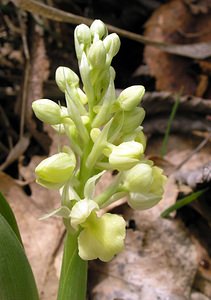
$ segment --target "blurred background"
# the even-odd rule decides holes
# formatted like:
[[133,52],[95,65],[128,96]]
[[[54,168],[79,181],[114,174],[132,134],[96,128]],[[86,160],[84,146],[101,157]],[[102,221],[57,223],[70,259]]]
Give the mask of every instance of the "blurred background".
[[[63,138],[55,134],[50,127],[42,124],[35,118],[31,108],[32,102],[37,99],[46,98],[62,103],[64,97],[57,87],[54,78],[57,66],[68,66],[78,74],[78,68],[74,47],[74,30],[77,24],[83,23],[90,24],[90,19],[100,19],[107,24],[116,27],[111,31],[120,34],[121,47],[112,64],[116,71],[116,86],[117,92],[131,85],[140,84],[145,85],[146,91],[142,104],[146,111],[146,117],[143,125],[148,141],[147,156],[163,168],[168,178],[164,198],[158,206],[144,212],[132,212],[122,200],[119,206],[111,209],[124,215],[128,224],[128,232],[125,251],[107,265],[94,260],[90,265],[88,299],[101,300],[123,299],[138,300],[170,299],[175,300],[211,300],[211,201],[210,197],[211,161],[211,0],[174,0],[170,1],[144,0],[119,1],[115,0],[1,0],[0,7],[0,190],[9,201],[15,212],[22,234],[26,251],[33,268],[42,300],[54,300],[56,296],[64,230],[61,219],[38,220],[43,214],[59,206],[59,196],[57,192],[47,191],[35,183],[34,168],[45,156],[55,153]],[[103,180],[112,180],[112,174]],[[171,206],[171,214],[165,211]]]

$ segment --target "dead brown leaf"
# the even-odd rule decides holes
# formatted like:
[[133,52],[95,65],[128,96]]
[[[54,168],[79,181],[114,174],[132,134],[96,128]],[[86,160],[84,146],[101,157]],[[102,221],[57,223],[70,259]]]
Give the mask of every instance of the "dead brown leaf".
[[30,140],[29,136],[22,136],[18,142],[10,152],[5,161],[1,166],[0,164],[0,171],[2,171],[16,160],[25,152],[29,145]]
[[47,153],[50,142],[48,138],[44,133],[37,130],[37,126],[34,117],[33,119],[32,102],[38,99],[43,98],[43,85],[45,80],[47,80],[49,73],[49,61],[47,56],[45,47],[45,43],[42,31],[39,26],[35,24],[33,27],[32,32],[27,33],[32,35],[31,40],[32,44],[27,47],[31,49],[29,58],[26,59],[25,68],[24,79],[21,97],[19,98],[20,102],[17,102],[16,110],[19,111],[21,106],[21,134],[23,131],[25,122],[28,129],[31,134],[37,141]]
[[194,292],[192,293],[191,294],[190,300],[208,300],[210,299],[203,294],[199,292]]
[[[145,108],[147,112],[147,116],[152,115],[164,113],[168,114],[168,118],[173,106],[178,97],[178,93],[166,92],[147,92],[144,96],[142,104],[144,108]],[[207,115],[211,114],[211,100],[209,99],[204,99],[199,97],[195,97],[192,95],[184,95],[179,98],[179,110],[181,110],[185,115],[192,113],[203,115]]]
[[203,186],[209,185],[211,182],[211,161],[208,161],[206,164],[199,167],[195,169],[191,170],[185,170],[177,172],[177,174],[175,174],[177,181],[181,182],[181,183],[186,185],[192,188],[193,189],[197,189],[198,186],[202,187]]
[[[138,300],[161,299],[189,300],[192,294],[192,283],[195,277],[201,257],[198,254],[197,248],[191,239],[190,235],[183,224],[181,220],[168,220],[160,218],[160,213],[169,206],[175,203],[179,190],[174,177],[172,174],[167,182],[163,199],[156,207],[146,211],[133,211],[126,206],[119,208],[129,224],[132,219],[134,224],[133,230],[128,228],[127,234],[125,251],[121,253],[108,264],[98,263],[91,264],[91,269],[90,273],[92,289],[89,296],[94,300],[100,299],[104,300],[117,299],[129,299]],[[170,164],[176,164],[183,158],[183,151],[189,149],[193,149],[196,142],[191,139],[171,136],[169,143],[170,148],[165,163],[159,160],[164,168]],[[158,140],[153,142],[150,138],[148,145],[148,149],[154,149],[157,153],[159,148]],[[203,161],[201,153],[196,153],[198,163]],[[190,168],[194,162],[192,157],[192,161],[188,163],[186,167]],[[204,156],[208,157],[208,149],[205,150]],[[175,150],[175,156],[171,156]],[[167,163],[167,158],[171,163]],[[202,294],[203,298],[206,295]]]
[[[171,44],[183,44],[183,50],[189,52],[189,54],[193,52],[199,52],[198,46],[194,43],[202,43],[209,44],[211,40],[211,34],[209,30],[205,30],[211,26],[211,12],[209,11],[205,14],[201,14],[193,15],[183,0],[173,0],[159,7],[153,14],[146,24],[145,36],[149,38],[164,41]],[[200,84],[200,76],[204,74],[203,68],[198,72],[194,72],[192,60],[168,54],[161,51],[150,46],[146,46],[145,51],[145,60],[150,69],[151,75],[156,78],[156,86],[158,90],[177,92],[182,88],[184,94],[188,94],[195,95],[199,84]],[[211,88],[209,84],[201,96],[209,98],[211,94]],[[192,37],[189,33],[200,33]],[[171,45],[176,50],[177,46]],[[200,50],[206,51],[206,47]]]
[[204,0],[192,1],[194,0],[185,0],[184,2],[188,5],[190,9],[193,14],[201,14],[199,13],[205,14],[211,9],[211,5],[210,1]]
[[[195,136],[189,135],[184,135],[170,134],[168,141],[167,154],[165,155],[165,159],[175,166],[179,165],[185,159],[195,150],[197,146],[201,143],[202,139]],[[201,150],[193,155],[181,168],[182,171],[186,171],[193,170],[206,164],[210,159],[210,143],[208,142]],[[156,155],[160,151],[162,143],[162,137],[158,137],[156,138],[152,138],[148,140],[147,155]]]

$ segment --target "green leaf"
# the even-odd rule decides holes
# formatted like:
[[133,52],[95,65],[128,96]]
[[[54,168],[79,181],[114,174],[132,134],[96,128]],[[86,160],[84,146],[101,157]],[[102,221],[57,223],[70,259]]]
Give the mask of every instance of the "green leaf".
[[161,217],[165,218],[169,216],[169,214],[176,210],[177,210],[190,203],[195,200],[197,200],[199,196],[200,196],[209,189],[207,188],[200,190],[189,195],[179,200],[173,205],[169,207],[164,211],[161,213]]
[[59,288],[57,300],[64,300],[68,299],[73,300],[86,300],[87,271],[87,261],[81,259],[78,254],[78,234],[67,233],[65,241],[63,258],[62,265]]
[[31,268],[24,251],[23,247],[11,227],[7,222],[5,218],[0,214],[0,300],[38,300],[39,298],[33,274]]
[[161,156],[164,157],[167,151],[167,146],[169,138],[172,125],[173,122],[179,105],[180,101],[180,97],[182,93],[182,89],[176,97],[175,102],[172,108],[169,119],[167,125],[167,126],[164,137],[161,149]]
[[7,201],[1,192],[0,193],[0,213],[6,220],[14,232],[21,243],[22,245],[22,242],[20,234],[16,220],[12,210]]

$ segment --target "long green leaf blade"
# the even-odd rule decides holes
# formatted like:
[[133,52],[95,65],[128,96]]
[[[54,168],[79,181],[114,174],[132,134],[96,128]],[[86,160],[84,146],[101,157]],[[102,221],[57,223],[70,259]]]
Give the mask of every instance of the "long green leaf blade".
[[181,90],[180,92],[177,96],[174,104],[171,111],[170,116],[168,121],[167,126],[164,137],[162,144],[161,151],[161,156],[164,157],[167,151],[167,146],[169,138],[172,125],[174,119],[180,102]]
[[161,217],[165,218],[169,216],[169,214],[176,210],[177,210],[190,203],[195,200],[197,200],[199,196],[200,196],[209,189],[206,188],[201,190],[200,190],[189,195],[179,200],[173,205],[169,207],[164,211],[161,213]]
[[20,234],[16,220],[12,210],[7,201],[1,192],[0,193],[0,213],[6,220],[11,227],[14,232],[21,243],[22,243],[21,237]]
[[37,290],[33,274],[31,268],[24,251],[23,247],[11,227],[7,222],[4,217],[0,213],[0,300],[37,300],[39,299]]

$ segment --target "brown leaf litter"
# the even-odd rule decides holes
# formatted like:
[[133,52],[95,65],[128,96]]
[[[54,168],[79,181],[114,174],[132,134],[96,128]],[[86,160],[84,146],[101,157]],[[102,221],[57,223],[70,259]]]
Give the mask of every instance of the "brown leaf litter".
[[[145,36],[151,39],[155,39],[174,44],[188,44],[187,51],[198,51],[200,50],[194,49],[194,43],[206,43],[211,41],[211,31],[207,29],[211,27],[211,11],[209,7],[204,11],[197,14],[193,14],[189,6],[182,0],[174,0],[160,6],[153,14],[146,24]],[[184,94],[188,94],[195,95],[207,98],[210,98],[211,94],[211,87],[208,81],[211,74],[206,70],[210,70],[210,60],[192,60],[184,57],[180,57],[166,53],[150,46],[146,46],[145,51],[145,58],[146,62],[149,67],[151,75],[155,77],[157,90],[177,92],[182,88]],[[209,66],[208,68],[205,68],[205,63]],[[190,34],[194,32],[194,36]]]

